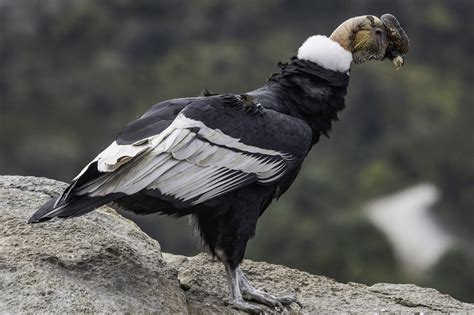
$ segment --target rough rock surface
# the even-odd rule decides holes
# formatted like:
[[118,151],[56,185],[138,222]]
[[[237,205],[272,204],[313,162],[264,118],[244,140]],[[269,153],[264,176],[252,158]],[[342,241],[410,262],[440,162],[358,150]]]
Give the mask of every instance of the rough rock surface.
[[[445,294],[440,293],[433,289],[420,287],[410,284],[391,284],[381,283],[370,286],[354,283],[343,284],[329,278],[310,274],[283,266],[245,260],[242,266],[243,270],[254,285],[276,295],[295,294],[304,306],[302,310],[296,305],[291,306],[290,312],[309,314],[320,313],[348,312],[352,313],[395,312],[451,312],[474,311],[474,305],[460,302]],[[168,264],[178,269],[178,274],[181,285],[186,291],[190,313],[201,314],[212,312],[216,314],[228,312],[222,305],[222,301],[227,295],[227,290],[224,270],[220,263],[214,260],[208,255],[202,254],[192,257],[179,256],[164,253],[163,257]]]
[[[158,242],[151,239],[132,222],[123,218],[107,207],[78,218],[67,220],[56,219],[43,224],[29,225],[25,221],[41,204],[65,187],[63,183],[42,178],[11,176],[0,176],[0,313],[130,313],[231,314],[239,312],[228,309],[223,302],[228,293],[223,267],[206,254],[189,257],[161,253]],[[376,311],[399,312],[453,312],[474,311],[474,305],[460,302],[433,289],[423,288],[408,284],[379,284],[368,286],[352,283],[342,284],[328,278],[276,265],[245,260],[242,268],[255,285],[276,294],[294,293],[305,306],[301,311],[295,304],[290,309],[290,313],[372,312]]]
[[186,297],[178,282],[176,270],[168,267],[162,258],[158,242],[150,238],[132,222],[117,215],[115,211],[106,207],[85,216],[69,220],[56,219],[43,224],[30,225],[25,223],[31,214],[52,196],[65,187],[63,183],[43,178],[8,176],[1,176],[0,184],[0,313],[51,313],[69,313],[73,312],[90,313],[138,313],[150,313],[159,310],[169,314],[186,310]]

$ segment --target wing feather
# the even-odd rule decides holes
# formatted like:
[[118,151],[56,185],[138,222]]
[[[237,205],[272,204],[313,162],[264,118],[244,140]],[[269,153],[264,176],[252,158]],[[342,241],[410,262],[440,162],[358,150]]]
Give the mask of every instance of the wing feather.
[[129,144],[121,145],[115,142],[95,158],[99,170],[105,174],[77,188],[75,193],[81,195],[86,194],[90,196],[103,196],[111,193],[122,192],[130,195],[142,190],[157,190],[163,195],[171,197],[178,204],[198,204],[226,193],[252,181],[267,183],[274,181],[283,175],[287,166],[287,161],[293,158],[287,153],[269,150],[247,145],[217,129],[211,129],[201,122],[187,118],[181,112],[170,126],[157,135]]

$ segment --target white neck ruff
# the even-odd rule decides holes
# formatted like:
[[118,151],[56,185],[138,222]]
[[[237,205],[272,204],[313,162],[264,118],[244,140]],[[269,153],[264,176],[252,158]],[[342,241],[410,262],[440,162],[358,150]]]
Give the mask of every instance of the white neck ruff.
[[340,44],[325,36],[320,35],[316,35],[308,38],[301,46],[298,51],[297,58],[314,62],[327,69],[330,70],[342,72],[347,72],[350,68],[352,60],[352,53],[344,49]]

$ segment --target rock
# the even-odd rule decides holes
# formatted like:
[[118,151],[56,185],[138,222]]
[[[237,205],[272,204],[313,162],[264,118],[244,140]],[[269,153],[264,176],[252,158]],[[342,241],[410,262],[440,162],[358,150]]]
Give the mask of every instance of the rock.
[[1,176],[0,181],[0,292],[0,313],[69,313],[73,312],[90,313],[149,313],[153,312],[178,313],[186,309],[186,297],[178,282],[176,270],[168,267],[162,258],[159,244],[144,233],[132,222],[117,215],[115,211],[107,207],[103,207],[96,211],[78,218],[67,220],[56,219],[43,224],[30,225],[25,223],[32,213],[53,195],[64,189],[65,184],[55,181],[42,178],[11,176]]
[[[205,253],[190,257],[161,253],[158,242],[148,237],[132,222],[123,218],[110,208],[104,207],[82,217],[66,220],[57,219],[41,224],[29,225],[25,222],[31,214],[51,196],[61,191],[66,184],[43,178],[8,176],[0,176],[0,291],[0,313],[123,313],[236,314],[240,313],[226,307],[223,301],[227,296],[228,292],[223,265]],[[311,274],[282,266],[245,260],[242,267],[255,285],[275,294],[295,294],[305,306],[301,311],[297,305],[290,306],[293,313],[373,312],[377,311],[398,312],[457,312],[474,311],[474,305],[460,302],[433,289],[423,288],[408,284],[378,284],[371,286],[353,283],[342,284],[328,278]]]
[[[342,312],[346,313],[401,312],[453,312],[474,311],[474,305],[460,302],[447,295],[444,295],[433,289],[423,288],[410,284],[377,284],[370,286],[354,283],[342,284],[323,276],[318,276],[283,266],[245,260],[241,267],[251,282],[258,288],[262,288],[275,295],[284,295],[293,294],[305,305],[302,310],[296,305],[291,306],[292,313],[302,313],[306,314]],[[202,254],[192,257],[188,257],[165,254],[162,256],[168,264],[178,269],[178,276],[182,285],[186,290],[189,312],[195,314],[213,314],[232,313],[221,302],[227,297],[228,292],[224,269],[221,263],[206,254]]]

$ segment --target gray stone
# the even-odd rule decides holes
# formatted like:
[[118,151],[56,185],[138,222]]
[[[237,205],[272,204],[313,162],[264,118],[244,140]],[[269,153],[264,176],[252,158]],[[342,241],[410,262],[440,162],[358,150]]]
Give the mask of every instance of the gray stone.
[[[459,312],[474,311],[474,305],[460,302],[433,289],[419,287],[411,284],[387,284],[383,283],[370,286],[354,283],[343,284],[327,277],[314,275],[279,265],[243,260],[242,269],[252,283],[257,287],[276,295],[295,295],[305,305],[302,310],[296,305],[292,305],[288,312],[306,314],[344,312],[342,313],[407,312]],[[182,286],[186,291],[188,302],[188,309],[194,314],[205,314],[238,313],[226,308],[222,302],[227,296],[228,292],[224,269],[221,263],[206,254],[202,254],[192,257],[188,257],[164,254],[163,258],[171,265],[178,269],[178,276]]]
[[[66,220],[56,219],[42,224],[30,225],[26,224],[27,219],[41,204],[64,188],[66,184],[43,178],[12,176],[0,176],[0,313],[112,313],[147,314],[151,313],[168,314],[236,314],[240,313],[226,307],[223,301],[228,293],[223,266],[206,253],[191,257],[161,253],[158,242],[148,237],[132,222],[123,218],[110,208],[104,207],[82,217]],[[379,312],[474,312],[474,305],[460,302],[433,289],[423,288],[408,284],[378,284],[371,286],[353,283],[342,284],[328,278],[311,274],[282,266],[244,260],[243,269],[254,284],[274,294],[295,294],[305,306],[301,311],[297,305],[290,306],[289,313],[323,313],[346,312],[356,313]]]
[[117,215],[115,211],[107,207],[103,207],[96,211],[78,218],[66,220],[56,219],[43,224],[30,225],[25,222],[32,213],[53,195],[66,187],[63,183],[43,178],[8,176],[1,176],[0,184],[0,311],[6,313],[68,313],[72,312],[89,313],[149,313],[154,312],[173,313],[186,312],[186,299],[177,279],[176,270],[168,267],[162,258],[159,244],[144,233],[132,222]]

